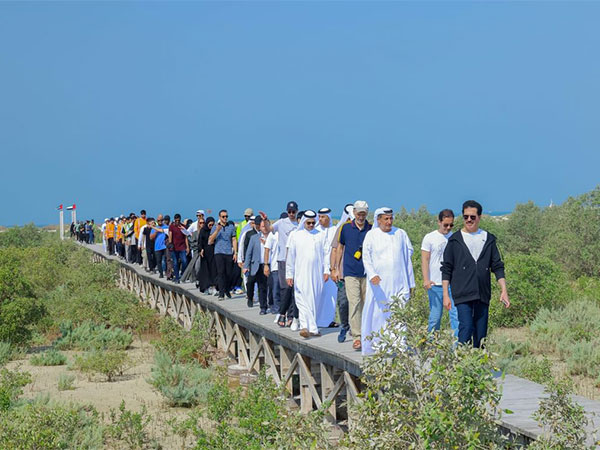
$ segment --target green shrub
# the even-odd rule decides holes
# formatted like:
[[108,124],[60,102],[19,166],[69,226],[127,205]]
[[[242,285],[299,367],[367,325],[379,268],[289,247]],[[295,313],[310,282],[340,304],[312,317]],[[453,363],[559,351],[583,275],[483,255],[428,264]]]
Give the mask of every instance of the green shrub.
[[124,350],[128,348],[133,340],[133,336],[128,332],[116,327],[112,328],[107,328],[103,325],[99,325],[86,321],[75,328],[71,322],[65,322],[61,324],[61,336],[55,343],[56,347],[60,349],[81,350],[102,350],[106,349],[119,350]]
[[142,411],[136,413],[126,409],[124,400],[122,401],[119,408],[118,412],[113,409],[110,412],[110,423],[107,427],[105,433],[106,444],[110,447],[117,447],[117,443],[125,444],[127,449],[144,449],[148,448],[152,442],[152,447],[157,447],[157,443],[150,439],[147,427],[151,420],[147,413],[145,406],[142,406]]
[[30,363],[35,366],[53,366],[64,365],[67,361],[67,357],[62,353],[54,349],[51,349],[43,353],[35,355],[30,358]]
[[160,338],[153,343],[157,350],[167,353],[174,361],[185,362],[196,361],[205,366],[207,366],[213,354],[211,350],[215,345],[215,341],[214,334],[210,326],[210,316],[199,311],[194,317],[192,326],[190,331],[187,331],[172,318],[166,317],[161,320],[159,330],[160,334]]
[[75,389],[74,385],[75,377],[73,374],[69,374],[64,372],[60,374],[59,374],[57,387],[59,391],[71,390]]
[[572,375],[583,375],[594,378],[598,377],[600,374],[600,352],[599,341],[580,341],[574,343],[566,349],[563,349],[567,366],[568,373]]
[[351,404],[352,423],[346,444],[354,448],[413,448],[417,449],[480,448],[498,448],[504,442],[497,429],[497,420],[500,415],[499,402],[501,395],[493,376],[495,368],[488,351],[461,345],[455,349],[455,340],[451,332],[442,332],[429,335],[426,324],[420,324],[414,317],[417,312],[411,301],[403,308],[399,302],[392,302],[387,327],[388,332],[378,332],[378,352],[363,361],[363,389],[361,393],[362,401]]
[[535,382],[537,383],[544,384],[549,382],[553,379],[551,370],[552,364],[546,357],[538,358],[532,355],[521,358],[517,362],[517,375]]
[[545,391],[550,394],[548,398],[542,400],[534,417],[544,428],[545,433],[532,444],[529,448],[537,450],[558,450],[569,449],[575,450],[588,448],[585,443],[587,437],[585,429],[588,421],[584,413],[584,408],[572,400],[571,395],[573,391],[572,384],[567,380],[556,382],[551,382]]
[[515,254],[506,256],[505,260],[507,287],[511,302],[510,308],[505,308],[498,300],[500,294],[498,286],[494,283],[493,296],[490,306],[490,322],[496,326],[514,327],[523,325],[534,319],[541,308],[553,309],[561,306],[571,299],[571,292],[568,288],[568,282],[567,278],[558,265],[548,258],[536,255]]
[[93,374],[103,374],[109,383],[118,375],[122,375],[124,371],[128,368],[129,362],[129,358],[126,352],[121,350],[93,350],[75,358],[74,364],[77,369],[84,373],[88,374],[90,380]]
[[214,375],[212,370],[202,367],[196,363],[187,363],[187,364],[175,362],[166,352],[160,351],[155,352],[155,365],[152,369],[152,373],[148,382],[153,386],[166,398],[169,405],[174,406],[192,406],[205,401],[210,390],[212,388]]
[[37,247],[53,240],[57,240],[55,233],[49,233],[41,230],[33,224],[28,224],[21,227],[16,226],[11,228],[0,234],[0,248],[13,247],[20,248]]
[[13,408],[4,414],[0,414],[0,447],[4,450],[72,449],[95,449],[104,448],[102,435],[104,429],[97,412],[92,408],[88,406],[65,405],[55,404],[46,399],[39,399]]
[[14,350],[11,344],[7,342],[1,342],[0,340],[0,366],[4,365],[12,359],[14,354]]
[[32,382],[31,375],[27,372],[22,372],[15,370],[9,370],[5,368],[0,369],[0,412],[7,410],[14,406],[20,396],[23,392],[22,388]]
[[27,344],[30,339],[32,334],[32,326],[41,320],[45,313],[45,309],[43,305],[39,300],[32,298],[14,298],[16,299],[6,300],[0,304],[0,341],[4,341],[19,345]]
[[[245,396],[240,388],[233,390],[228,387],[226,380],[219,380],[210,390],[206,407],[197,409],[191,412],[186,420],[175,424],[174,428],[177,433],[184,436],[192,435],[196,437],[195,449],[246,449],[261,450],[265,448],[314,449],[330,449],[331,445],[328,440],[328,432],[324,420],[324,409],[305,414],[289,410],[281,391],[263,370],[256,381],[248,388]],[[215,422],[214,426],[206,427],[206,417]]]

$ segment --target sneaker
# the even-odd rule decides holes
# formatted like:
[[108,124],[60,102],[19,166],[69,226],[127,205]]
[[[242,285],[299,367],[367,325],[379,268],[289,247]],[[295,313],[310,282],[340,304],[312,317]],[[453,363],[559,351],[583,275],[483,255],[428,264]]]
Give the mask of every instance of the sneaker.
[[261,309],[259,314],[262,315],[266,315],[267,313],[267,311],[263,309]]
[[219,301],[223,301],[224,300],[224,296],[222,295],[218,295],[218,299]]
[[226,292],[225,294],[227,297],[227,298],[231,299],[232,297],[230,292]]
[[247,301],[247,306],[249,307],[253,307],[253,301],[249,299]]
[[215,291],[213,295],[216,296],[221,296],[221,294],[217,291]]
[[273,323],[277,324],[279,321],[279,315],[276,315],[274,320]]
[[242,294],[245,292],[240,288],[236,288],[234,292],[237,295]]
[[346,338],[347,330],[346,328],[342,327],[339,334],[337,339],[339,343],[341,343],[345,342]]
[[265,311],[265,314],[270,314],[271,313],[271,309],[269,308],[268,307]]
[[164,278],[164,277],[161,273],[159,276],[160,279]]
[[[291,331],[297,331],[299,328],[299,323],[298,319],[294,318],[290,327]],[[307,332],[308,334],[308,329]]]

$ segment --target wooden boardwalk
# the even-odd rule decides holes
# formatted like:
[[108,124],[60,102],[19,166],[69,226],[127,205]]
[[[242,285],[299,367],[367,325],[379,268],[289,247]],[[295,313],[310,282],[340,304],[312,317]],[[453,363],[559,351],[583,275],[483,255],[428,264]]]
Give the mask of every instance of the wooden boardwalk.
[[[108,259],[120,263],[120,286],[134,292],[144,301],[164,315],[168,314],[175,318],[184,326],[190,326],[194,313],[200,309],[212,315],[217,335],[218,347],[230,355],[242,367],[250,371],[265,367],[278,383],[285,383],[291,398],[296,400],[301,410],[309,411],[327,401],[333,401],[329,410],[332,422],[347,423],[348,418],[345,403],[356,400],[359,393],[362,355],[353,349],[351,339],[341,344],[337,342],[338,329],[320,329],[322,336],[306,340],[288,328],[281,328],[274,322],[275,314],[259,315],[259,307],[247,308],[245,295],[237,295],[219,302],[216,297],[200,293],[193,283],[176,284],[149,273],[142,266],[127,264],[116,257],[106,255],[100,244],[84,246],[93,251],[97,261]],[[502,388],[501,408],[511,410],[513,414],[503,414],[501,419],[502,427],[526,443],[540,435],[541,429],[531,415],[538,409],[540,400],[546,396],[542,385],[511,375],[506,375],[503,379],[498,375],[498,382]],[[600,420],[593,416],[600,415],[600,402],[576,396],[575,398],[585,409],[589,419],[589,443],[593,442],[592,434]]]

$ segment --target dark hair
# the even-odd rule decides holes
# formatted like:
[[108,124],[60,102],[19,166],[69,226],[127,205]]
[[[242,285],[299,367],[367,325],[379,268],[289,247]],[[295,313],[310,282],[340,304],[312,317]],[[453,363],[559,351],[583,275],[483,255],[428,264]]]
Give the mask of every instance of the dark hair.
[[174,220],[181,219],[181,215],[178,213],[177,212],[174,216]]
[[141,210],[140,213],[141,215],[145,215],[146,213],[146,211],[145,210]]
[[155,218],[151,217],[150,216],[147,220],[147,222],[150,222],[155,221]]
[[455,217],[453,211],[450,209],[444,209],[440,211],[438,215],[438,219],[440,222],[445,218],[453,218]]
[[213,224],[215,221],[214,217],[210,216],[205,219],[205,225],[207,225],[212,222]]
[[221,209],[223,210],[220,210],[218,214],[219,216],[220,217],[222,213],[226,213],[229,212],[225,209]]
[[477,215],[481,216],[482,212],[482,205],[476,201],[474,200],[468,200],[463,203],[462,210],[463,214],[466,208],[476,208],[477,210]]

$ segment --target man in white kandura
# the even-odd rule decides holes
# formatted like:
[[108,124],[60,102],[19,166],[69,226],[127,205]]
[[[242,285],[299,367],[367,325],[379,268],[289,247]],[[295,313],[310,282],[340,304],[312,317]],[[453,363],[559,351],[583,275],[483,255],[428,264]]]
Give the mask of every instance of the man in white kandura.
[[290,234],[287,245],[288,249],[286,261],[286,279],[288,286],[293,287],[296,305],[299,313],[300,335],[305,338],[320,335],[316,322],[317,304],[320,299],[324,283],[329,279],[329,264],[325,259],[325,233],[319,232],[315,228],[317,214],[313,210],[308,210],[304,214],[296,232]]
[[376,210],[374,227],[366,235],[363,244],[363,261],[367,278],[367,290],[362,317],[362,355],[368,355],[374,353],[377,349],[377,340],[366,340],[368,336],[384,328],[390,313],[387,310],[392,301],[400,301],[404,303],[409,300],[411,291],[415,286],[414,273],[411,259],[413,248],[406,232],[393,226],[393,212],[391,208],[384,207]]
[[[324,283],[321,297],[317,304],[317,327],[335,327],[338,325],[334,322],[336,309],[337,293],[338,289],[336,283],[330,278]],[[337,227],[332,224],[330,208],[322,208],[318,211],[319,223],[314,228],[325,235],[325,242],[324,255],[325,261],[330,262],[332,246],[331,245],[335,237]]]

